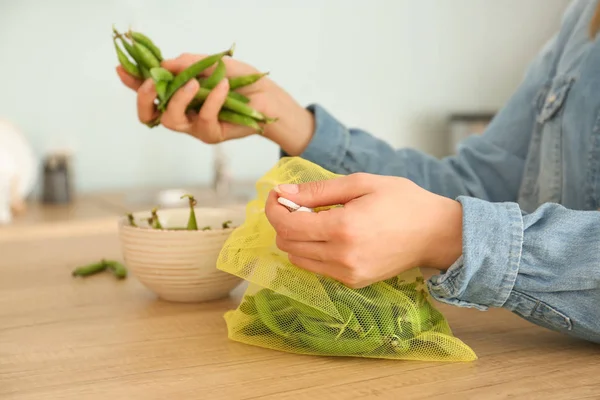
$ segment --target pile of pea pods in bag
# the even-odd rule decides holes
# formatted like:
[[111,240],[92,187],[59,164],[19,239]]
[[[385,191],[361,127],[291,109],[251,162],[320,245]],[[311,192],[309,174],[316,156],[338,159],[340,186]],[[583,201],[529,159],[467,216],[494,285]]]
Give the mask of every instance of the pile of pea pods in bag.
[[245,279],[250,283],[237,309],[225,313],[229,339],[247,344],[298,354],[330,356],[346,356],[408,360],[439,361],[471,361],[477,358],[474,352],[453,334],[444,316],[432,305],[420,269],[414,269],[388,280],[359,289],[352,289],[334,280],[302,269],[291,264],[286,254],[277,248],[275,231],[266,218],[264,208],[269,192],[278,184],[295,183],[331,179],[338,176],[302,158],[288,157],[282,159],[256,183],[257,197],[247,205],[245,222],[234,231],[225,243],[217,262],[218,269]]
[[[147,124],[151,128],[160,125],[161,114],[165,111],[170,100],[177,90],[181,88],[192,79],[198,80],[200,87],[194,98],[188,107],[187,112],[198,112],[211,91],[222,79],[229,79],[229,93],[218,115],[219,121],[246,126],[259,133],[263,133],[263,125],[277,121],[277,118],[270,118],[248,105],[250,99],[238,91],[255,83],[268,74],[267,72],[259,72],[245,75],[226,78],[227,72],[224,57],[233,57],[234,46],[221,52],[209,55],[197,61],[175,75],[160,65],[163,60],[162,50],[146,35],[140,32],[130,30],[125,33],[120,33],[113,25],[113,41],[118,60],[121,66],[128,74],[137,79],[144,80],[151,78],[154,82],[157,95],[157,107],[159,115],[155,120]],[[202,76],[213,67],[213,71],[207,76]]]

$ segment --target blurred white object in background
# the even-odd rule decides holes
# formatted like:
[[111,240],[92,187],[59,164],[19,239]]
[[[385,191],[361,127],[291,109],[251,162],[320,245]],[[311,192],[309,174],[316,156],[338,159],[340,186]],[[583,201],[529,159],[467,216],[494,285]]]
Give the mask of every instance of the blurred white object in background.
[[6,120],[0,119],[0,223],[9,223],[12,219],[12,214],[24,211],[24,204],[25,200],[32,192],[35,186],[38,176],[38,162],[30,145],[21,131],[20,131],[12,124]]
[[229,195],[230,187],[232,179],[228,161],[223,145],[220,143],[214,146],[213,151],[214,156],[213,163],[213,176],[212,187],[218,197],[223,198]]

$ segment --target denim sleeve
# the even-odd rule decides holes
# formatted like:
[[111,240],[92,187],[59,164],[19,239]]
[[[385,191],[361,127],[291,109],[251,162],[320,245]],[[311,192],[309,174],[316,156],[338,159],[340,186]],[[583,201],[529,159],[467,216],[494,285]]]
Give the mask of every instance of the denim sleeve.
[[553,203],[546,203],[530,214],[523,212],[515,202],[492,203],[469,197],[459,197],[463,210],[463,255],[445,273],[431,277],[428,284],[432,296],[439,301],[455,305],[485,310],[489,307],[503,307],[538,325],[600,343],[600,257],[600,211],[575,211]]

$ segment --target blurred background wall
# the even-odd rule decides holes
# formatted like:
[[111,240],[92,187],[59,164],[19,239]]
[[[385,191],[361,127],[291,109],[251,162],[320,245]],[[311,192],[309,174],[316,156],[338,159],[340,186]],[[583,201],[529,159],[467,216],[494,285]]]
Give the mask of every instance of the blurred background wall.
[[[80,192],[147,186],[197,185],[209,182],[211,176],[212,148],[187,136],[159,128],[150,130],[137,121],[134,95],[120,84],[114,70],[116,60],[110,34],[113,22],[121,31],[130,25],[150,35],[170,58],[184,52],[216,53],[236,42],[236,57],[271,73],[271,77],[305,105],[318,101],[348,126],[361,127],[397,146],[412,146],[442,157],[448,153],[447,115],[458,112],[497,111],[517,87],[529,62],[558,27],[568,0],[411,0],[378,0],[374,1],[310,0],[299,2],[268,0],[245,1],[153,0],[51,0],[0,0],[0,117],[14,122],[25,134],[39,157],[56,148],[72,149],[76,189]],[[258,137],[227,143],[225,147],[235,179],[256,179],[272,166],[279,154],[276,146]]]

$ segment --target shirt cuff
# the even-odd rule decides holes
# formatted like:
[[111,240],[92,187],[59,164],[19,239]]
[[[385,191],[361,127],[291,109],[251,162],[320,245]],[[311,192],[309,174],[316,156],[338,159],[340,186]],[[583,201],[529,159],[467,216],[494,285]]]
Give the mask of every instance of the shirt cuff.
[[[306,108],[314,115],[315,123],[315,129],[313,137],[305,150],[300,156],[305,159],[319,165],[328,170],[333,171],[339,171],[342,163],[350,144],[350,137],[347,128],[343,125],[321,106],[314,104]],[[289,156],[282,150],[280,150],[280,158]]]
[[438,301],[457,306],[486,310],[490,307],[502,307],[506,302],[515,284],[520,265],[523,242],[523,220],[520,208],[517,203],[493,203],[470,197],[460,196],[456,199],[461,203],[463,210],[463,254],[445,273],[434,276],[428,281],[428,287],[431,294]]

